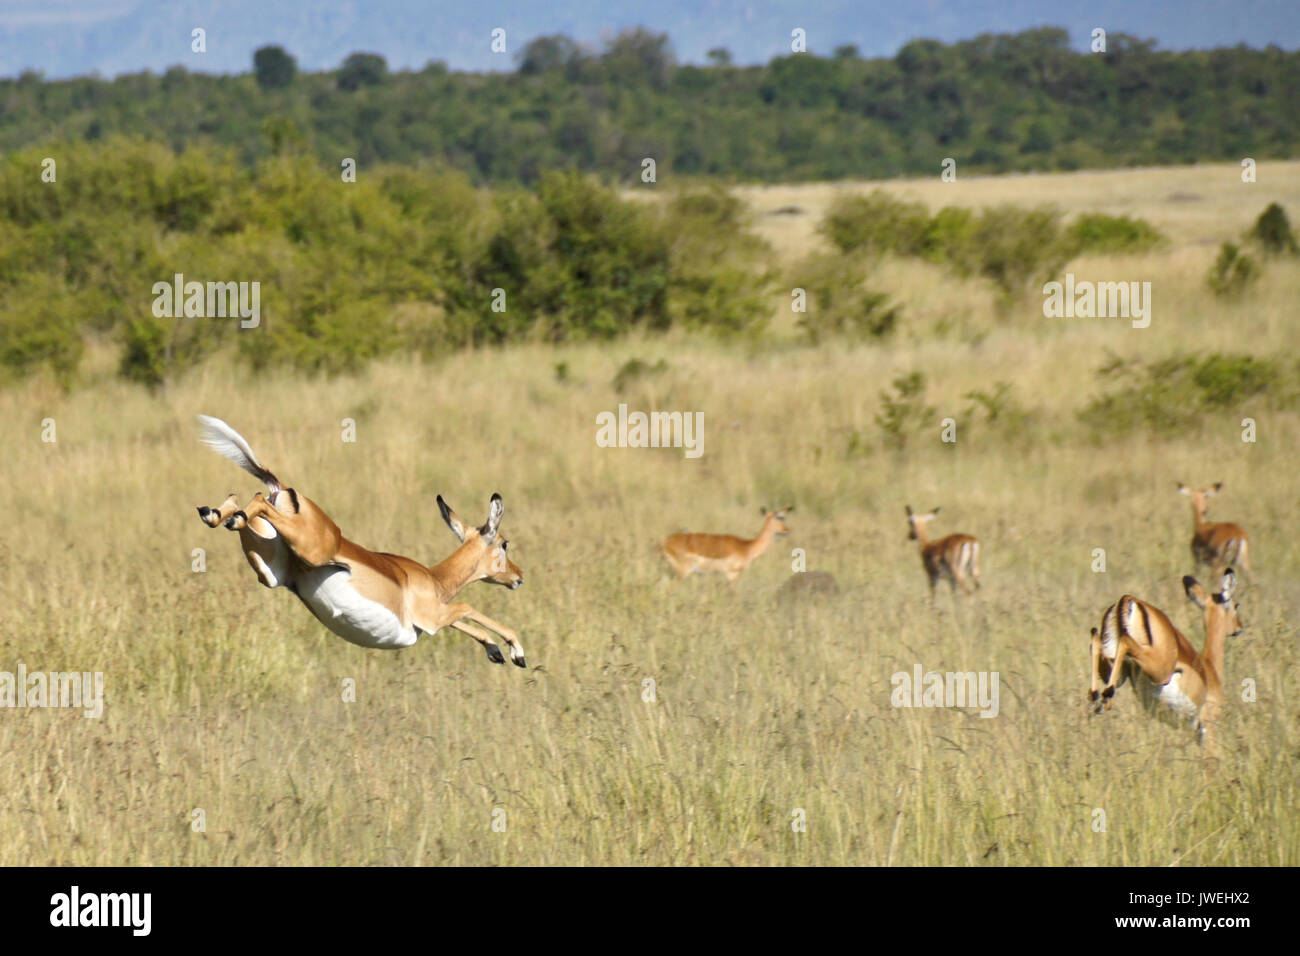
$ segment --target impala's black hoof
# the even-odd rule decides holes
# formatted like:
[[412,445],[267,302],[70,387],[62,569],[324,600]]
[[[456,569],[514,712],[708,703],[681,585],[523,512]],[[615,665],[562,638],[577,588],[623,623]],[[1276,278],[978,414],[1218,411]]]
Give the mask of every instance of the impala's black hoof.
[[504,664],[504,658],[499,648],[495,646],[486,646],[486,652],[491,662],[498,664]]
[[521,657],[512,661],[520,668],[526,668],[526,658]]

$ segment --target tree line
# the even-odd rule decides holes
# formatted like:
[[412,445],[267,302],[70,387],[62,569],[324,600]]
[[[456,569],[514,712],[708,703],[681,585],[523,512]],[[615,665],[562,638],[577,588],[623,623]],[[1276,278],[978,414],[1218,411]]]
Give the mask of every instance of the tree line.
[[439,163],[465,173],[474,184],[537,183],[550,168],[577,168],[616,183],[640,182],[644,159],[655,159],[656,175],[758,181],[801,181],[936,174],[946,156],[969,172],[1060,170],[1295,155],[1300,136],[1300,52],[1242,47],[1164,52],[1149,41],[1118,33],[1107,37],[1105,52],[1076,52],[1063,28],[1043,28],[946,44],[924,39],[907,43],[891,58],[863,58],[853,46],[780,56],[761,66],[736,66],[725,49],[713,50],[706,65],[679,64],[665,35],[638,28],[620,33],[599,49],[586,49],[565,36],[537,37],[518,53],[512,73],[459,73],[436,61],[417,71],[390,71],[380,55],[357,52],[332,71],[300,72],[289,50],[268,46],[257,51],[247,75],[204,75],[173,67],[165,72],[47,81],[35,72],[0,80],[0,150],[52,142],[99,141],[118,135],[150,139],[178,151],[188,146],[221,147],[246,167],[277,153],[305,151],[333,167],[349,156],[361,165]]

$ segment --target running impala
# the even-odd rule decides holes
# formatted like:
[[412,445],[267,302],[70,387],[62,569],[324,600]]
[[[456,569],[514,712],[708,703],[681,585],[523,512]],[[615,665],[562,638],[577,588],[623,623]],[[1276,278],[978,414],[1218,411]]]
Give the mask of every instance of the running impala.
[[487,521],[480,528],[467,527],[438,495],[437,501],[442,517],[463,544],[448,558],[433,568],[399,555],[369,551],[343,537],[337,525],[313,501],[284,486],[269,470],[262,466],[244,438],[219,419],[199,415],[202,441],[266,484],[271,496],[258,492],[242,510],[233,494],[217,509],[199,507],[199,516],[211,528],[220,524],[239,533],[245,556],[264,586],[289,588],[327,629],[348,641],[368,648],[395,649],[413,645],[421,634],[452,626],[478,640],[493,663],[505,662],[497,642],[477,624],[502,636],[508,644],[511,660],[521,668],[527,664],[516,632],[462,603],[452,603],[456,594],[472,581],[485,580],[515,589],[523,583],[522,573],[507,557],[507,541],[498,534],[505,507],[500,495],[492,495]]
[[1227,637],[1239,634],[1243,628],[1233,596],[1237,580],[1231,567],[1224,574],[1218,592],[1210,596],[1192,576],[1182,578],[1187,597],[1202,610],[1206,635],[1204,649],[1200,654],[1161,610],[1127,594],[1103,613],[1100,632],[1094,627],[1091,632],[1091,684],[1089,696],[1094,714],[1110,708],[1116,688],[1130,678],[1147,712],[1177,723],[1191,722],[1209,757],[1215,755],[1212,731],[1222,709],[1225,646]]
[[934,600],[936,586],[940,578],[946,578],[955,594],[958,585],[966,595],[981,586],[979,566],[980,542],[974,537],[966,534],[956,533],[935,541],[929,541],[926,535],[926,525],[940,512],[938,507],[927,513],[921,514],[914,513],[908,504],[905,509],[909,525],[909,539],[918,541],[923,564],[928,577],[932,604]]
[[764,508],[759,512],[766,516],[757,538],[743,539],[736,536],[723,534],[681,533],[672,535],[663,542],[661,550],[680,580],[694,572],[715,572],[724,574],[729,582],[733,582],[752,562],[768,548],[776,537],[788,534],[790,530],[785,521],[787,513],[793,510],[793,506],[769,512]]
[[1247,572],[1251,570],[1248,553],[1249,539],[1246,531],[1237,524],[1224,522],[1215,523],[1203,520],[1208,509],[1208,499],[1220,491],[1224,483],[1219,482],[1209,488],[1192,489],[1179,482],[1179,493],[1190,497],[1193,510],[1194,526],[1194,535],[1191,542],[1191,550],[1196,563],[1211,566],[1213,574],[1218,574],[1229,565],[1237,565]]

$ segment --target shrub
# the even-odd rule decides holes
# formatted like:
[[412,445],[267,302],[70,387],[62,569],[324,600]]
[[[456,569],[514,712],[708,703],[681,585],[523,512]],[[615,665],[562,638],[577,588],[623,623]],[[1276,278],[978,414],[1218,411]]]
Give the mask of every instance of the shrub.
[[1207,413],[1262,397],[1278,407],[1289,401],[1287,377],[1279,363],[1246,355],[1215,354],[1203,357],[1179,355],[1149,363],[1115,358],[1097,370],[1101,379],[1117,383],[1120,387],[1089,402],[1078,414],[1079,419],[1097,434],[1124,434],[1144,428],[1157,433],[1176,434],[1195,426]]
[[687,328],[706,328],[728,334],[753,333],[763,329],[771,315],[769,289],[774,276],[770,271],[759,272],[756,265],[769,250],[766,243],[749,231],[749,215],[745,203],[719,187],[680,193],[668,203],[662,215],[661,228],[669,245],[668,311],[672,322]]
[[1092,252],[1108,254],[1120,254],[1146,252],[1167,243],[1167,237],[1145,220],[1123,216],[1113,216],[1102,214],[1085,214],[1077,218],[1068,229],[1067,233],[1076,253]]
[[1234,244],[1224,242],[1221,247],[1220,252],[1207,277],[1207,283],[1215,295],[1224,298],[1233,298],[1241,296],[1249,286],[1258,281],[1261,271],[1256,259],[1244,253]]
[[819,231],[843,252],[859,251],[876,254],[890,252],[900,255],[915,255],[920,253],[929,221],[925,205],[896,199],[881,190],[876,190],[866,196],[853,196],[841,201],[819,226]]
[[1278,203],[1272,203],[1260,215],[1248,234],[1248,238],[1256,242],[1266,254],[1276,255],[1287,254],[1295,254],[1300,250],[1285,211]]
[[883,339],[894,331],[902,312],[901,306],[890,304],[886,294],[870,290],[864,285],[862,265],[857,258],[846,256],[833,256],[816,260],[805,269],[803,281],[809,296],[808,309],[796,323],[813,345],[830,338],[842,336],[858,340]]
[[900,451],[904,449],[911,438],[933,423],[936,413],[936,408],[925,404],[925,375],[919,371],[912,371],[893,380],[894,394],[884,390],[880,391],[881,409],[874,419],[881,431],[883,443],[887,446]]

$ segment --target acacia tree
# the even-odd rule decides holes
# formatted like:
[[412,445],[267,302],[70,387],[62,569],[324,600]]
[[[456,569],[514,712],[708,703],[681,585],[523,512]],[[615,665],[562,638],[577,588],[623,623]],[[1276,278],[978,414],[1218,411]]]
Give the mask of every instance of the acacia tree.
[[297,72],[296,60],[281,47],[276,45],[267,45],[256,50],[253,57],[254,70],[258,84],[263,90],[285,88],[292,84]]

